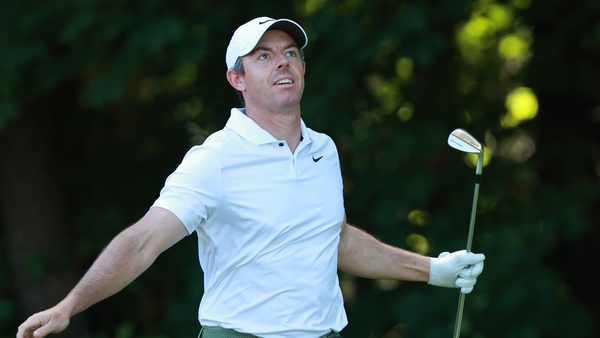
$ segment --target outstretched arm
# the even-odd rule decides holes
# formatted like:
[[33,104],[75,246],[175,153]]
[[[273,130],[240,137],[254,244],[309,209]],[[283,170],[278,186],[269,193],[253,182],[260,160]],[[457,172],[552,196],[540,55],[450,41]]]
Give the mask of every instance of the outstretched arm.
[[445,252],[436,258],[429,257],[388,245],[379,241],[372,236],[361,230],[348,224],[345,219],[342,225],[338,250],[338,268],[343,271],[363,278],[392,279],[410,281],[420,281],[427,282],[432,285],[446,287],[460,287],[463,293],[468,293],[472,291],[477,278],[483,270],[485,255],[477,254],[462,250],[451,253]]
[[430,258],[419,254],[388,245],[379,241],[369,234],[360,229],[348,224],[344,220],[340,236],[340,242],[338,248],[338,268],[343,271],[361,277],[368,278],[405,280],[410,281],[429,281]]
[[179,219],[172,213],[162,208],[152,207],[143,218],[116,236],[100,255],[80,281],[62,301],[50,309],[34,314],[19,326],[16,338],[44,337],[48,334],[61,332],[67,327],[72,316],[86,309],[92,305],[120,291],[147,269],[162,252],[183,238],[188,234],[186,229]]

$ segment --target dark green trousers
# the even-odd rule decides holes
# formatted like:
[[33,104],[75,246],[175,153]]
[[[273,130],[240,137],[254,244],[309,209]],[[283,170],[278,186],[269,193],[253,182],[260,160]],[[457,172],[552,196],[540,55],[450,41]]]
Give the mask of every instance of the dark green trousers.
[[[240,333],[230,329],[226,329],[219,327],[203,327],[200,332],[198,338],[256,338],[258,337],[250,334]],[[340,333],[332,332],[319,338],[344,338],[338,334]]]

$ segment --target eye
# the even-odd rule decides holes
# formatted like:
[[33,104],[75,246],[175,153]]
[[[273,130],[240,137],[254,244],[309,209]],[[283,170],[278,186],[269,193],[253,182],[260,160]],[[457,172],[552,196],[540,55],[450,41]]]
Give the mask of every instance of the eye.
[[290,50],[291,51],[287,51],[286,54],[287,56],[294,57],[297,55],[296,51]]
[[265,53],[264,54],[260,54],[258,58],[260,60],[265,60],[269,58],[269,55]]

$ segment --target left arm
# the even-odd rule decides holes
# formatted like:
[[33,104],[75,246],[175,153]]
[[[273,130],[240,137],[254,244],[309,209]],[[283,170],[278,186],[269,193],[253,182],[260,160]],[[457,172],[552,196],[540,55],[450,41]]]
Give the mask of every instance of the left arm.
[[462,250],[451,253],[445,252],[436,258],[429,257],[388,245],[379,241],[365,232],[347,223],[344,216],[338,247],[338,268],[343,271],[359,277],[378,279],[390,279],[427,282],[432,285],[446,287],[459,287],[463,293],[470,293],[483,269],[485,256],[481,254],[476,254]]
[[420,281],[427,282],[429,279],[430,265],[430,258],[419,254],[388,245],[376,239],[371,235],[347,223],[345,217],[340,234],[340,242],[338,246],[338,268],[343,271],[359,277],[379,279],[391,279],[411,281]]

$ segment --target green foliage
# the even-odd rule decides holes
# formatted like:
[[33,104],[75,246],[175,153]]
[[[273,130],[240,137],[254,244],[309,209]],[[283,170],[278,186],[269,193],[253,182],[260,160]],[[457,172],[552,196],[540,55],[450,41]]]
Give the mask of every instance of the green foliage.
[[[337,143],[343,170],[347,219],[388,243],[414,250],[412,238],[424,238],[428,256],[465,247],[474,171],[445,141],[451,130],[462,126],[486,144],[493,156],[484,171],[473,250],[486,253],[486,268],[473,293],[466,297],[463,337],[506,337],[595,336],[599,331],[594,289],[577,289],[589,275],[568,277],[569,267],[584,256],[569,256],[567,249],[597,232],[598,177],[592,168],[600,163],[598,122],[590,122],[590,112],[596,105],[600,46],[599,5],[588,2],[471,1],[297,0],[274,4],[269,1],[136,1],[0,1],[0,132],[14,122],[22,111],[43,99],[54,104],[50,114],[62,125],[63,159],[70,171],[64,190],[69,193],[77,240],[73,268],[84,270],[114,235],[141,216],[157,196],[166,176],[175,168],[188,148],[222,127],[237,99],[225,79],[224,51],[235,27],[255,16],[292,17],[308,30],[306,89],[303,100],[303,118],[311,128],[331,135]],[[193,235],[163,254],[147,272],[121,293],[87,310],[92,314],[89,337],[178,337],[198,335],[197,308],[204,288]],[[345,302],[350,322],[343,335],[350,337],[448,337],[452,331],[459,292],[406,282],[386,288],[371,280],[347,279],[357,292]],[[515,87],[531,87],[541,105],[536,118],[508,127],[501,122],[506,111],[505,98]],[[4,259],[0,260],[0,331],[10,333],[23,318],[16,318],[17,303],[11,298],[15,286]],[[58,263],[32,256],[28,269],[40,276]]]

